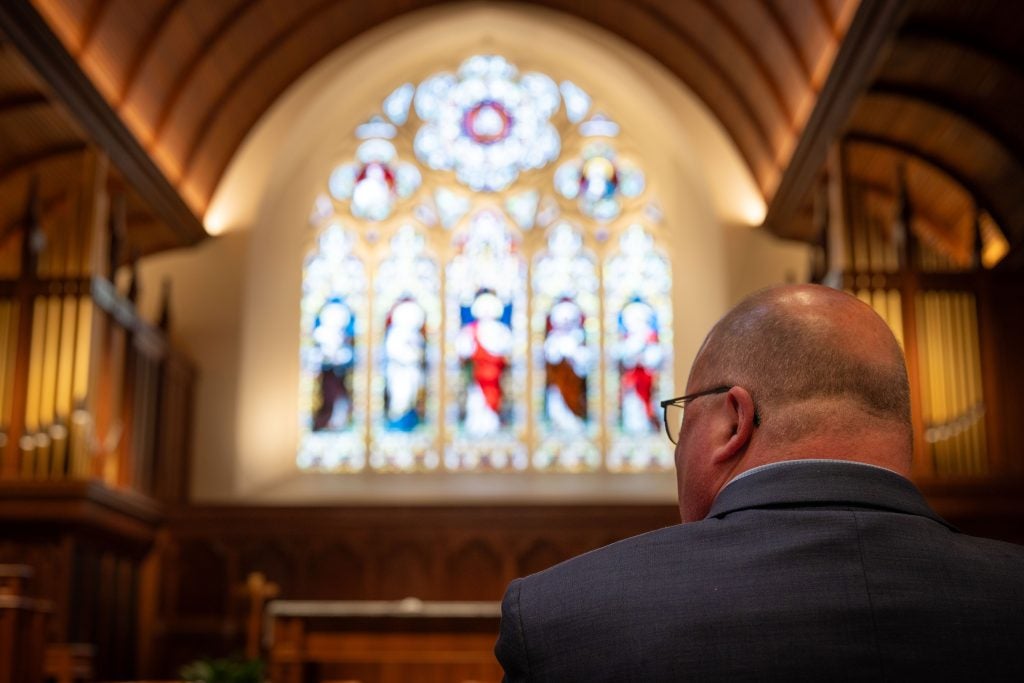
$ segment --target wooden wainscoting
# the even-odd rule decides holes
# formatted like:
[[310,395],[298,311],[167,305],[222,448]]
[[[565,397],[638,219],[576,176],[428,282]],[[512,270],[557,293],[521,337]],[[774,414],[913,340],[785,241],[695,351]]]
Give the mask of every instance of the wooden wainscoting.
[[[156,541],[159,575],[155,580],[154,657],[141,672],[150,677],[172,677],[183,663],[203,655],[221,656],[244,651],[249,602],[243,587],[250,572],[259,571],[280,588],[278,597],[287,600],[400,600],[407,597],[440,601],[498,601],[509,581],[619,539],[677,523],[679,513],[673,505],[507,506],[465,506],[294,507],[190,506],[168,513],[168,523]],[[1018,478],[948,479],[917,482],[937,511],[966,532],[1024,543],[1024,481]],[[344,680],[346,668],[323,668],[320,675]],[[364,667],[355,678],[370,680]]]
[[647,506],[475,506],[283,508],[198,506],[171,513],[166,531],[157,542],[161,570],[155,650],[161,654],[153,675],[171,676],[181,664],[199,656],[243,651],[248,602],[240,588],[250,572],[259,571],[280,587],[280,597],[291,600],[396,600],[411,597],[427,600],[499,601],[511,579],[540,570],[584,552],[636,534],[678,523],[678,511],[673,505]]

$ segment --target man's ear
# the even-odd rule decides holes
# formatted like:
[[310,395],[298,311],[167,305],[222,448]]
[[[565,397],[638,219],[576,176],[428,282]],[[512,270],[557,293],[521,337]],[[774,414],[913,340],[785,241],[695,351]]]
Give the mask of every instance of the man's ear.
[[744,387],[734,386],[725,395],[720,408],[720,413],[717,417],[723,430],[721,433],[722,437],[717,447],[712,450],[711,457],[713,462],[721,464],[741,454],[752,437],[756,418],[753,400],[749,392]]

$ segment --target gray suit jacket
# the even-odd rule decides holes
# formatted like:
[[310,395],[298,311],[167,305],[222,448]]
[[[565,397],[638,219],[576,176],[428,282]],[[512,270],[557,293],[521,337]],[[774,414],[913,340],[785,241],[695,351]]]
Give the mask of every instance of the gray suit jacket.
[[706,519],[637,536],[581,556],[512,583],[504,598],[500,637],[494,650],[510,681],[566,681],[801,680],[1024,680],[1024,547],[962,534],[935,514],[911,482],[889,471],[855,464],[806,461],[790,466],[766,469],[734,481],[720,493]]

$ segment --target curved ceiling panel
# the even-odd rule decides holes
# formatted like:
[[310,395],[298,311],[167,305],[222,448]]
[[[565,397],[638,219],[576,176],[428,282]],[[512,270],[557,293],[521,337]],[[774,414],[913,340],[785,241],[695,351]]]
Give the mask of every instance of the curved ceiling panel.
[[[220,177],[247,132],[285,89],[326,55],[355,36],[405,13],[440,4],[432,0],[363,2],[355,0],[151,0],[141,3],[130,0],[33,0],[36,6],[87,74],[198,214],[204,211]],[[723,3],[713,0],[580,3],[572,0],[536,0],[533,4],[580,17],[646,50],[692,89],[711,109],[735,142],[766,197],[770,197],[810,111],[857,0],[810,2],[751,0]]]
[[958,113],[926,100],[892,92],[870,92],[863,98],[855,111],[848,130],[850,140],[883,145],[926,162],[954,179],[974,196],[981,207],[990,213],[997,223],[1017,236],[1024,223],[1024,196],[1019,191],[1019,184],[1024,172],[1021,162],[1001,141],[982,126]]

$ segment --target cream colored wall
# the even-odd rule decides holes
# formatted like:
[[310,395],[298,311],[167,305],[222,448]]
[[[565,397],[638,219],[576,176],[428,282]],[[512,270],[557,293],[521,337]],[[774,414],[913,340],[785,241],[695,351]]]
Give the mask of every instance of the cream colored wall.
[[604,476],[503,475],[347,476],[299,473],[294,464],[297,439],[299,302],[302,260],[310,237],[307,219],[315,194],[323,191],[329,171],[354,149],[352,129],[377,110],[384,96],[402,82],[416,81],[440,69],[454,69],[465,57],[478,52],[503,54],[523,70],[539,70],[578,83],[620,124],[630,139],[664,212],[674,266],[677,387],[684,386],[686,370],[706,331],[742,291],[770,284],[787,270],[792,250],[768,244],[745,227],[760,222],[765,209],[745,165],[720,125],[688,90],[640,50],[578,20],[537,8],[479,3],[444,7],[408,15],[362,36],[327,57],[284,94],[250,134],[223,178],[204,222],[220,236],[192,252],[158,257],[143,265],[143,285],[155,294],[162,274],[175,280],[175,327],[200,367],[192,490],[196,500],[264,502],[503,500],[508,502],[582,500],[673,500],[675,492],[672,475]]

